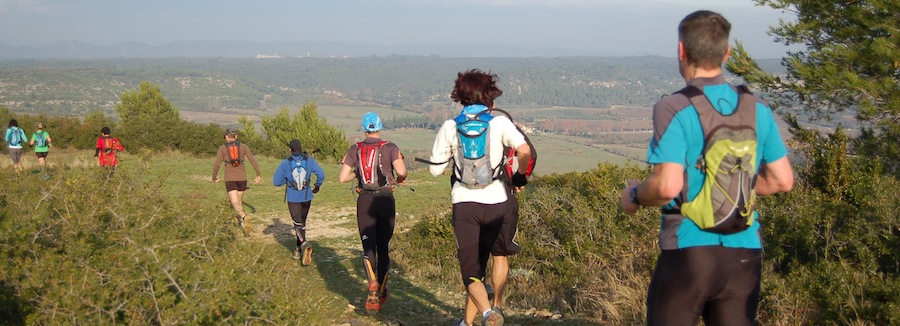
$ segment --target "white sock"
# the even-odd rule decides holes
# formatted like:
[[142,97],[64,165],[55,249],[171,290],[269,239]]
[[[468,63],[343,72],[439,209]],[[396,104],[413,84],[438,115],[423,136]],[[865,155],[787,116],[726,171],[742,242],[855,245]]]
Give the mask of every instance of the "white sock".
[[459,324],[457,325],[460,326],[468,326],[464,320],[461,320]]
[[487,318],[488,314],[489,314],[493,311],[490,309],[483,311],[483,318]]

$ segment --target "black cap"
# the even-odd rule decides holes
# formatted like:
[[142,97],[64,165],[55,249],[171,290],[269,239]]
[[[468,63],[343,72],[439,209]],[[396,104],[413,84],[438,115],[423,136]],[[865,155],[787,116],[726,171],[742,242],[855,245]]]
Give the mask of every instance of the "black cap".
[[299,156],[303,153],[302,149],[302,145],[300,141],[296,139],[292,139],[289,144],[291,150],[291,154]]
[[224,133],[224,136],[228,136],[231,135],[236,136],[238,131],[230,129],[226,129]]
[[101,129],[101,133],[104,134],[110,134],[110,128],[108,127],[104,127]]

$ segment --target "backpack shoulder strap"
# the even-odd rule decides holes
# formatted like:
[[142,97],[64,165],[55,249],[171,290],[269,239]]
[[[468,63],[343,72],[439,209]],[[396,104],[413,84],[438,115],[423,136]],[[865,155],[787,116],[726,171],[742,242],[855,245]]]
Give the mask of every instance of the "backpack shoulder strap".
[[756,104],[761,101],[744,85],[736,86],[739,96],[739,102],[734,115],[738,116],[739,121],[756,130]]
[[702,90],[695,86],[689,85],[676,92],[676,94],[681,94],[687,97],[695,109],[698,114],[701,126],[703,130],[704,138],[706,138],[711,131],[711,127],[714,123],[713,119],[718,115],[718,111],[716,111],[712,104],[702,91]]
[[733,113],[729,115],[724,115],[715,109],[710,101],[700,89],[694,86],[689,85],[675,93],[685,95],[694,107],[698,114],[701,126],[704,134],[704,138],[707,138],[714,128],[714,126],[724,123],[731,125],[745,125],[755,129],[755,110],[756,98],[745,85],[741,85],[735,86],[738,96],[738,103]]
[[458,124],[460,124],[470,120],[478,120],[488,122],[494,117],[487,110],[477,113],[473,118],[469,118],[465,113],[461,113],[456,117],[452,120]]

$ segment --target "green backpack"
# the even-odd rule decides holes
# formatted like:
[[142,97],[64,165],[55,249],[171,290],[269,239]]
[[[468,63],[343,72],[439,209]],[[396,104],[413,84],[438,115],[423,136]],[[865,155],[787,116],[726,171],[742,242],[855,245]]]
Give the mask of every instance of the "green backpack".
[[[744,85],[737,87],[739,98],[737,107],[731,115],[724,115],[715,110],[709,100],[699,88],[689,86],[677,92],[688,97],[698,113],[704,136],[704,147],[700,156],[697,160],[696,167],[703,173],[705,178],[699,193],[694,199],[680,205],[681,213],[699,226],[703,230],[720,234],[730,234],[746,230],[752,225],[756,202],[755,188],[758,169],[756,165],[757,150],[756,111],[757,100]],[[686,189],[683,198],[687,198]]]

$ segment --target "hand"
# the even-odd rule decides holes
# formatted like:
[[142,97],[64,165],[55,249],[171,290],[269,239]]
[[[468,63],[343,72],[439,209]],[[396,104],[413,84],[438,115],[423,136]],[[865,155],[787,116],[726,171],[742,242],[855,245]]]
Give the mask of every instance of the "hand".
[[620,200],[624,213],[628,215],[634,215],[639,210],[640,206],[632,201],[631,190],[636,187],[640,184],[637,180],[629,180],[625,189],[623,189],[621,193]]
[[216,177],[213,177],[212,180],[214,183],[219,183],[220,181],[220,179]]
[[[518,172],[516,172],[512,177],[512,183],[515,188],[521,188],[527,185],[528,181],[526,175]],[[516,190],[519,191],[521,190]]]
[[319,186],[315,186],[312,191],[313,194],[314,192],[314,194],[319,192],[320,188]]
[[254,184],[259,184],[261,177],[258,175],[257,175],[254,180]]

